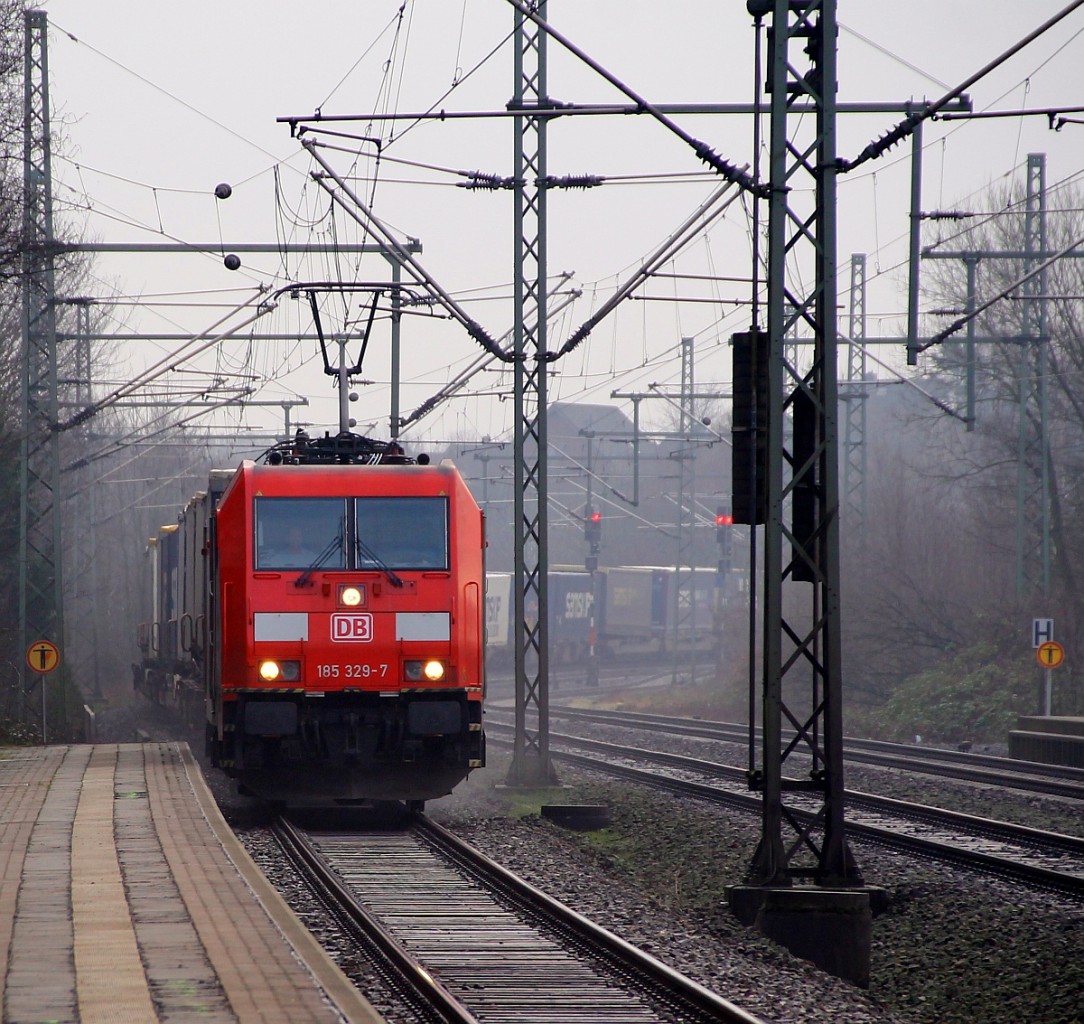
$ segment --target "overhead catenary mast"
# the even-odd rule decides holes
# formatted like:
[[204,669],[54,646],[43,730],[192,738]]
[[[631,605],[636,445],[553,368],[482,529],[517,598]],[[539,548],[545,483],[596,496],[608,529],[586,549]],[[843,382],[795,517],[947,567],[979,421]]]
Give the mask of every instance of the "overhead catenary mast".
[[[23,311],[22,323],[19,560],[19,630],[20,702],[25,700],[30,674],[22,656],[32,642],[49,641],[64,651],[62,600],[60,478],[59,434],[57,430],[57,369],[53,216],[51,186],[51,141],[49,119],[47,17],[44,11],[32,10],[24,12],[24,85],[22,277]],[[42,740],[46,739],[45,675],[42,676]],[[19,716],[25,718],[29,708],[21,706]]]

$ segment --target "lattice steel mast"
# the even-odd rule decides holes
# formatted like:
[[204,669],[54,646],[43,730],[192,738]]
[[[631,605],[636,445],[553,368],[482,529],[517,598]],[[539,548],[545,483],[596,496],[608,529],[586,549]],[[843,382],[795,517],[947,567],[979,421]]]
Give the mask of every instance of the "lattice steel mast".
[[[508,782],[514,785],[548,784],[556,779],[549,751],[548,706],[548,549],[546,392],[547,354],[546,210],[547,206],[546,116],[529,113],[548,104],[546,77],[546,31],[516,9],[515,14],[515,84],[510,109],[523,113],[515,119],[514,254],[515,323],[514,328],[514,501],[516,728],[514,751]],[[533,8],[545,20],[545,0]]]
[[[1047,423],[1048,414],[1047,383],[1048,354],[1046,273],[1044,269],[1023,283],[1023,342],[1021,346],[1018,377],[1019,411],[1019,440],[1017,514],[1017,597],[1024,598],[1036,593],[1048,597],[1050,588],[1050,462]],[[1047,258],[1045,164],[1045,154],[1029,154],[1027,158],[1027,179],[1024,224],[1024,274],[1030,273],[1036,265]]]
[[23,696],[28,673],[22,655],[35,640],[50,640],[63,650],[59,443],[57,405],[57,365],[53,220],[52,213],[47,41],[47,17],[44,11],[30,10],[24,14],[24,198],[22,247],[23,345],[21,364],[22,433],[20,448],[19,657]]
[[[858,884],[861,880],[844,838],[840,640],[836,273],[836,0],[778,0],[748,5],[753,13],[771,13],[768,62],[770,97],[770,171],[768,285],[768,332],[769,338],[766,509],[764,548],[762,743],[760,768],[752,773],[752,784],[763,791],[762,835],[748,878],[755,885],[789,885],[798,877],[809,877],[819,885]],[[785,358],[784,341],[793,323],[813,335],[813,363],[805,373]],[[789,798],[799,793],[821,798],[816,825],[803,825],[789,807]],[[786,581],[808,581],[812,589],[782,607]],[[811,770],[803,764],[804,778],[783,771],[797,753],[812,758]],[[783,721],[797,734],[783,747]],[[798,106],[813,106],[816,119],[794,110]],[[791,437],[783,428],[787,418],[794,424]]]
[[866,431],[867,424],[866,361],[866,256],[862,253],[854,253],[851,257],[848,358],[846,379],[849,388],[840,396],[844,403],[845,415],[843,501],[847,525],[860,536],[864,535],[866,516],[866,478],[867,456]]
[[[697,520],[696,503],[696,469],[694,396],[694,337],[682,337],[681,342],[681,388],[679,402],[678,446],[673,455],[678,463],[677,528],[678,538],[674,577],[672,647],[672,683],[679,682],[682,637],[695,635],[696,603],[695,545]],[[696,657],[695,642],[690,641],[688,652],[689,682],[696,684]]]
[[[1081,256],[1075,249],[1050,253],[1046,233],[1045,154],[1028,154],[1022,246],[1010,249],[933,250],[922,252],[925,259],[963,259],[967,276],[966,308],[967,394],[967,421],[970,429],[975,421],[975,343],[1012,343],[1021,346],[1017,363],[1016,398],[1018,409],[1018,439],[1016,523],[1016,596],[1019,601],[1034,595],[1049,595],[1051,567],[1051,471],[1048,418],[1048,382],[1049,344],[1047,318],[1047,274],[1042,265],[1053,259],[1075,259]],[[1035,273],[1020,284],[1022,299],[1021,329],[1018,335],[976,337],[977,273],[980,262],[993,259],[1022,260],[1024,275]]]

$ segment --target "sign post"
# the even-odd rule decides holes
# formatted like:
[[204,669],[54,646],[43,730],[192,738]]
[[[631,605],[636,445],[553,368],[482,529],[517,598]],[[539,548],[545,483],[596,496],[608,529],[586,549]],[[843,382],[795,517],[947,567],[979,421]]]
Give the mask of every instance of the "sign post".
[[1050,716],[1052,707],[1052,670],[1060,666],[1064,659],[1064,648],[1060,643],[1048,639],[1036,648],[1036,661],[1044,670],[1044,689],[1043,712],[1044,716]]
[[1038,663],[1044,670],[1044,689],[1042,715],[1047,716],[1051,715],[1052,692],[1052,682],[1051,669],[1057,666],[1064,655],[1063,650],[1055,665],[1051,663],[1053,647],[1061,650],[1060,645],[1054,643],[1054,620],[1050,618],[1033,618],[1032,645],[1036,652],[1036,659]]

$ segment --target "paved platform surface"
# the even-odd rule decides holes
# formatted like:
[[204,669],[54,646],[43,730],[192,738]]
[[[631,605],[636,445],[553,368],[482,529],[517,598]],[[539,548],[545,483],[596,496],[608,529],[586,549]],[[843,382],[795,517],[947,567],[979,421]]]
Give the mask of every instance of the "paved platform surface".
[[378,1024],[382,1019],[317,944],[248,857],[222,817],[187,746],[183,742],[0,748],[0,1019],[7,1024],[138,1024],[162,1021],[171,1024],[310,1024]]

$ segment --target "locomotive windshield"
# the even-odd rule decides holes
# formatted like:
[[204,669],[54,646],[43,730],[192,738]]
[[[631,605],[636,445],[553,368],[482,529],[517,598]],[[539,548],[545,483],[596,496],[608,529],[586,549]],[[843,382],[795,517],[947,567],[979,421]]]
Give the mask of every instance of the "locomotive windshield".
[[441,497],[367,497],[355,499],[357,568],[384,568],[411,570],[448,570],[448,501]]
[[449,570],[448,521],[448,499],[441,497],[285,498],[255,498],[255,569],[260,570],[314,569]]
[[255,502],[256,556],[256,569],[308,569],[318,561],[323,569],[346,569],[345,546],[342,542],[347,506],[344,498],[257,498]]

